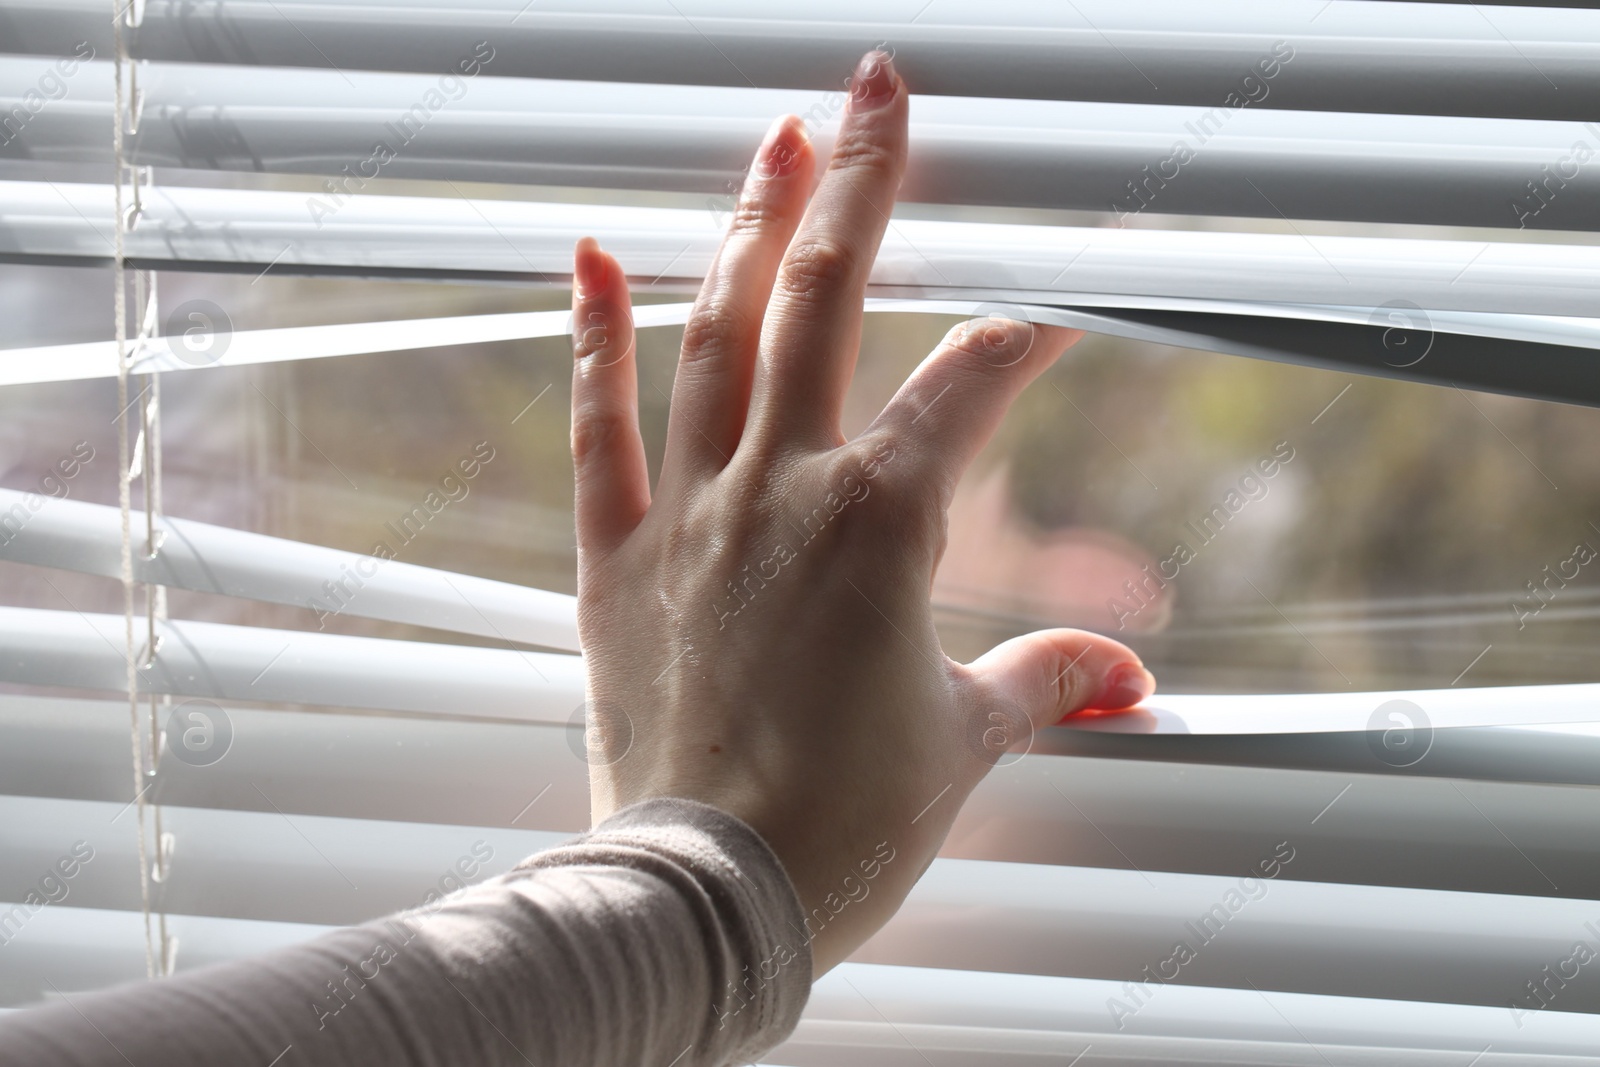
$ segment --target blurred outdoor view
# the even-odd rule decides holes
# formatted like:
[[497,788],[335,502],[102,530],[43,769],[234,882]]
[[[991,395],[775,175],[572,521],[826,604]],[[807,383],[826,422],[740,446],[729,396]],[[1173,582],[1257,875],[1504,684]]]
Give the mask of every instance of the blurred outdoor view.
[[[1600,680],[1599,566],[1575,563],[1600,536],[1600,412],[1090,336],[1024,394],[997,439],[965,479],[950,518],[950,544],[934,589],[947,652],[963,660],[1010,636],[1045,625],[1074,625],[1116,634],[1138,649],[1168,692],[1336,691]],[[559,339],[169,373],[163,380],[165,506],[168,514],[364,552],[482,441],[494,451],[468,489],[398,553],[405,561],[572,593],[574,568],[568,424],[570,346]],[[567,307],[566,292],[501,286],[295,278],[272,271],[261,277],[163,273],[159,282],[163,311],[200,297],[222,306],[236,329]],[[74,499],[116,504],[115,382],[96,381],[0,389],[0,485],[29,490],[82,440],[95,452],[70,488]],[[111,335],[109,272],[99,270],[0,266],[0,347],[102,339]],[[845,430],[859,431],[956,319],[936,316],[870,315]],[[0,563],[0,598],[5,604],[121,613],[120,586],[106,580]],[[652,464],[658,466],[680,329],[654,329],[640,334],[641,404]],[[171,616],[316,629],[312,611],[173,592]],[[455,636],[339,616],[328,630],[449,641]]]

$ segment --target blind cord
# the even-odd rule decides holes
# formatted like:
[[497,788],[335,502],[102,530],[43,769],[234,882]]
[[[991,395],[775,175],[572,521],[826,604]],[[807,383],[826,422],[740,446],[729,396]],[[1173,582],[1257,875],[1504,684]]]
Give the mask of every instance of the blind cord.
[[132,776],[136,814],[141,906],[144,925],[147,978],[155,978],[157,971],[152,924],[145,795],[154,781],[147,783],[140,734],[138,687],[139,655],[134,642],[134,581],[132,561],[131,497],[134,463],[143,460],[142,448],[137,460],[130,449],[127,424],[130,363],[127,322],[126,235],[130,225],[129,212],[125,210],[125,185],[131,172],[126,159],[125,133],[135,117],[129,99],[138,93],[135,85],[131,94],[127,82],[131,65],[125,48],[124,21],[143,14],[140,0],[112,0],[114,83],[113,160],[115,170],[113,200],[114,215],[113,304],[118,373],[117,382],[118,489],[120,516],[120,572],[123,591],[125,654],[125,679],[129,703]]

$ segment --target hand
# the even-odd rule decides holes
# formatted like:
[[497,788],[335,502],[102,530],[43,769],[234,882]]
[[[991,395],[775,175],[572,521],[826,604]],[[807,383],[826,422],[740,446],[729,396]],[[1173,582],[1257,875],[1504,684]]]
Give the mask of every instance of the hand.
[[653,500],[640,433],[629,292],[619,264],[586,237],[575,253],[573,424],[579,569],[579,629],[588,669],[593,817],[654,796],[692,798],[717,806],[754,826],[780,857],[806,909],[817,976],[842,960],[890,917],[935,855],[964,799],[1006,748],[1077,709],[1133,706],[1154,691],[1154,681],[1130,649],[1103,636],[1053,629],[1006,642],[968,666],[943,655],[933,623],[929,588],[943,549],[946,510],[958,480],[1022,389],[1082,334],[1004,319],[956,327],[862,435],[847,442],[840,432],[841,405],[857,359],[867,278],[894,203],[907,155],[909,94],[885,55],[870,52],[859,65],[832,160],[813,197],[814,154],[799,118],[778,119],[757,154],[736,213],[684,331],[661,476]]

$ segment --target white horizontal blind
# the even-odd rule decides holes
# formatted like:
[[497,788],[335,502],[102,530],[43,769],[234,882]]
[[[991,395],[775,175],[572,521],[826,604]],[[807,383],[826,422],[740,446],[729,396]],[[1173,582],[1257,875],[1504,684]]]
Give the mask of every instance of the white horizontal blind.
[[[155,557],[135,560],[135,574],[140,580],[162,586],[297,606],[324,618],[347,614],[574,652],[578,649],[574,598],[461,574],[448,574],[381,556],[343,552],[206,524],[161,517],[162,549]],[[42,501],[39,496],[0,488],[0,559],[118,577],[119,514],[113,508],[71,500]],[[420,503],[414,511],[398,516],[385,532],[396,541],[417,534],[434,516]],[[144,526],[145,513],[137,512],[133,525]]]
[[[1034,226],[904,220],[891,227],[872,274],[873,310],[1018,315],[1116,336],[1590,405],[1600,401],[1600,370],[1590,351],[1600,343],[1586,282],[1600,267],[1592,246]],[[507,277],[547,285],[566,278],[572,241],[586,233],[597,235],[647,290],[696,289],[720,238],[718,216],[703,211],[389,196],[351,199],[331,218],[312,217],[316,197],[277,192],[175,188],[147,190],[129,246],[134,261],[145,268],[295,270],[341,275],[463,280]],[[141,344],[132,365],[139,373],[401,349],[566,333],[566,318],[558,314],[534,314],[284,329],[232,335],[226,350],[195,355],[155,337]],[[78,184],[0,181],[0,208],[11,232],[0,258],[66,265],[102,261],[110,254],[103,229],[91,221],[109,209],[110,189]],[[0,384],[112,375],[117,362],[111,344],[0,352]],[[640,327],[682,323],[688,305],[640,308]],[[1425,365],[1391,352],[1396,328],[1430,350]],[[485,223],[497,240],[483,242]]]
[[[917,97],[903,197],[927,203],[1258,217],[1521,228],[1600,230],[1600,195],[1580,180],[1575,144],[1600,145],[1600,127],[1593,122],[1275,110],[1239,103],[1212,107],[1010,99],[1001,108],[982,98],[928,95]],[[137,65],[145,109],[128,157],[138,165],[326,175],[354,191],[381,172],[383,177],[663,190],[723,197],[742,174],[748,151],[775,113],[799,113],[826,144],[843,111],[844,92],[722,87],[491,78],[492,60],[474,77],[151,63]],[[60,105],[28,112],[26,141],[0,147],[0,156],[43,163],[104,164],[112,158],[103,133],[112,111],[111,63],[80,61]],[[0,111],[19,108],[51,66],[36,58],[0,58]],[[1546,166],[1563,173],[1561,195],[1538,198],[1524,184],[1549,180]],[[322,211],[331,216],[341,200],[325,195]],[[1291,79],[1292,62],[1272,81]],[[469,50],[456,60],[478,63]]]
[[[1059,7],[1020,0],[883,0],[865,5],[844,0],[771,0],[758,6],[731,0],[582,0],[478,0],[466,8],[429,0],[234,0],[224,7],[148,0],[141,25],[131,35],[134,55],[158,61],[422,72],[443,70],[485,38],[499,45],[490,73],[502,77],[605,78],[649,83],[808,89],[831,83],[875,42],[893,43],[901,69],[921,93],[955,96],[1214,105],[1232,91],[1247,92],[1268,108],[1588,121],[1595,117],[1583,102],[1598,90],[1596,14],[1580,3],[1520,6],[1305,0],[1081,0]],[[65,54],[81,40],[108,54],[111,36],[97,0],[8,0],[7,49],[16,53]],[[1293,42],[1296,77],[1263,93],[1240,78],[1280,41]]]
[[[1213,301],[1223,308],[1280,303],[1283,318],[1303,314],[1305,307],[1370,306],[1398,292],[1431,312],[1583,317],[1594,309],[1586,283],[1600,259],[1593,245],[1366,237],[958,222],[896,218],[871,277],[883,295],[995,299],[1012,292],[1108,306],[1195,308],[1176,300]],[[629,273],[663,292],[694,292],[715,252],[728,211],[438,197],[372,196],[346,199],[335,213],[321,215],[319,194],[160,186],[143,194],[138,227],[127,237],[134,261],[175,269],[225,268],[244,272],[297,267],[380,277],[391,271],[444,280],[497,273],[565,285],[569,278],[571,242],[592,233],[617,248]],[[82,183],[0,181],[0,213],[8,240],[0,254],[21,260],[68,265],[109,260],[109,187]],[[493,245],[480,239],[486,224],[505,239]]]
[[[800,112],[826,145],[839,115],[838,75],[865,46],[886,40],[918,91],[908,198],[926,205],[1048,207],[1127,215],[1196,214],[1496,227],[1493,241],[1174,231],[896,219],[873,274],[873,309],[1020,315],[1146,340],[1579,403],[1600,404],[1592,244],[1515,241],[1515,227],[1600,230],[1593,183],[1549,179],[1580,141],[1600,147],[1585,101],[1600,87],[1600,13],[1573,9],[1361,2],[1262,4],[839,4],[478,3],[467,12],[417,0],[190,5],[152,0],[131,9],[127,159],[221,185],[226,170],[339,176],[481,41],[494,51],[382,176],[693,192],[713,211],[438,196],[374,196],[140,184],[122,235],[126,267],[567,284],[572,239],[596,232],[644,289],[691,292],[714,254],[730,186],[773,113]],[[906,908],[857,958],[819,984],[802,1026],[774,1064],[1573,1064],[1591,1061],[1600,1030],[1590,1015],[1506,1009],[1598,919],[1595,686],[1322,695],[1160,697],[1142,715],[1041,734],[981,786]],[[126,692],[126,618],[0,606],[0,681],[54,690],[51,696],[0,696],[0,915],[22,920],[0,953],[0,1001],[19,1006],[42,996],[44,972],[70,993],[145,973],[143,879],[183,969],[288,944],[501,869],[587,823],[582,674],[570,597],[188,521],[131,503],[127,537],[117,510],[0,489],[0,561],[119,577],[125,543],[136,582],[305,608],[304,630],[152,619],[135,697],[152,700],[165,751],[143,799],[162,814],[150,855],[132,833],[126,705],[78,694]],[[18,115],[0,145],[0,259],[51,266],[117,261],[112,187],[104,184],[114,103],[104,4],[0,0],[0,115]],[[129,334],[133,382],[165,373],[559,334],[564,315],[527,314],[239,332],[221,358],[192,361],[182,339]],[[0,385],[117,376],[117,347],[97,343],[0,352]],[[1376,703],[1424,704],[1433,727],[1405,734],[1433,755],[1414,770],[1368,728]],[[319,611],[436,629],[427,643],[311,632]],[[65,843],[95,840],[61,904],[23,906]],[[28,93],[81,40],[95,50],[36,111]],[[1396,327],[1433,341],[1425,367],[1384,358],[1383,335]],[[146,485],[159,470],[159,423],[145,407],[133,451]],[[1204,140],[1193,164],[1162,178],[1174,137]],[[682,323],[682,303],[639,309],[643,327]],[[1170,974],[1174,940],[1200,937],[1203,951]],[[1245,886],[1239,877],[1270,856],[1280,875]],[[199,756],[182,741],[196,727],[211,738]],[[1597,987],[1584,973],[1563,1008]]]

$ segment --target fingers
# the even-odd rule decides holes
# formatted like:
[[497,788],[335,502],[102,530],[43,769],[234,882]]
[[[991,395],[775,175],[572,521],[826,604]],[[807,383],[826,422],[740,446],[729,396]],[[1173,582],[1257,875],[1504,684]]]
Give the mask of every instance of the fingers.
[[947,502],[963,472],[992,436],[1019,393],[1083,335],[1081,331],[1033,323],[998,312],[990,317],[970,320],[955,327],[903,385],[864,436],[882,431],[910,453],[911,479],[925,479]]
[[574,459],[576,526],[580,550],[605,550],[620,541],[641,521],[650,501],[648,471],[638,424],[634,329],[626,278],[615,259],[601,250],[592,237],[579,240],[574,255],[572,449]]
[[1083,631],[1060,629],[1032,633],[1005,642],[968,666],[969,676],[977,688],[984,708],[1022,713],[1034,727],[1052,726],[1071,713],[1088,709],[1119,710],[1142,702],[1155,692],[1155,681],[1131,649],[1109,638]]
[[802,121],[791,114],[776,120],[758,151],[728,230],[685,327],[683,346],[672,397],[663,481],[721,468],[733,455],[743,430],[763,319],[780,262],[803,213],[814,172],[814,152]]
[[815,447],[830,447],[839,443],[840,408],[857,358],[866,281],[886,228],[906,162],[909,97],[888,56],[874,51],[863,58],[852,82],[849,105],[830,164],[782,261],[761,337],[761,361],[757,369],[752,429]]

